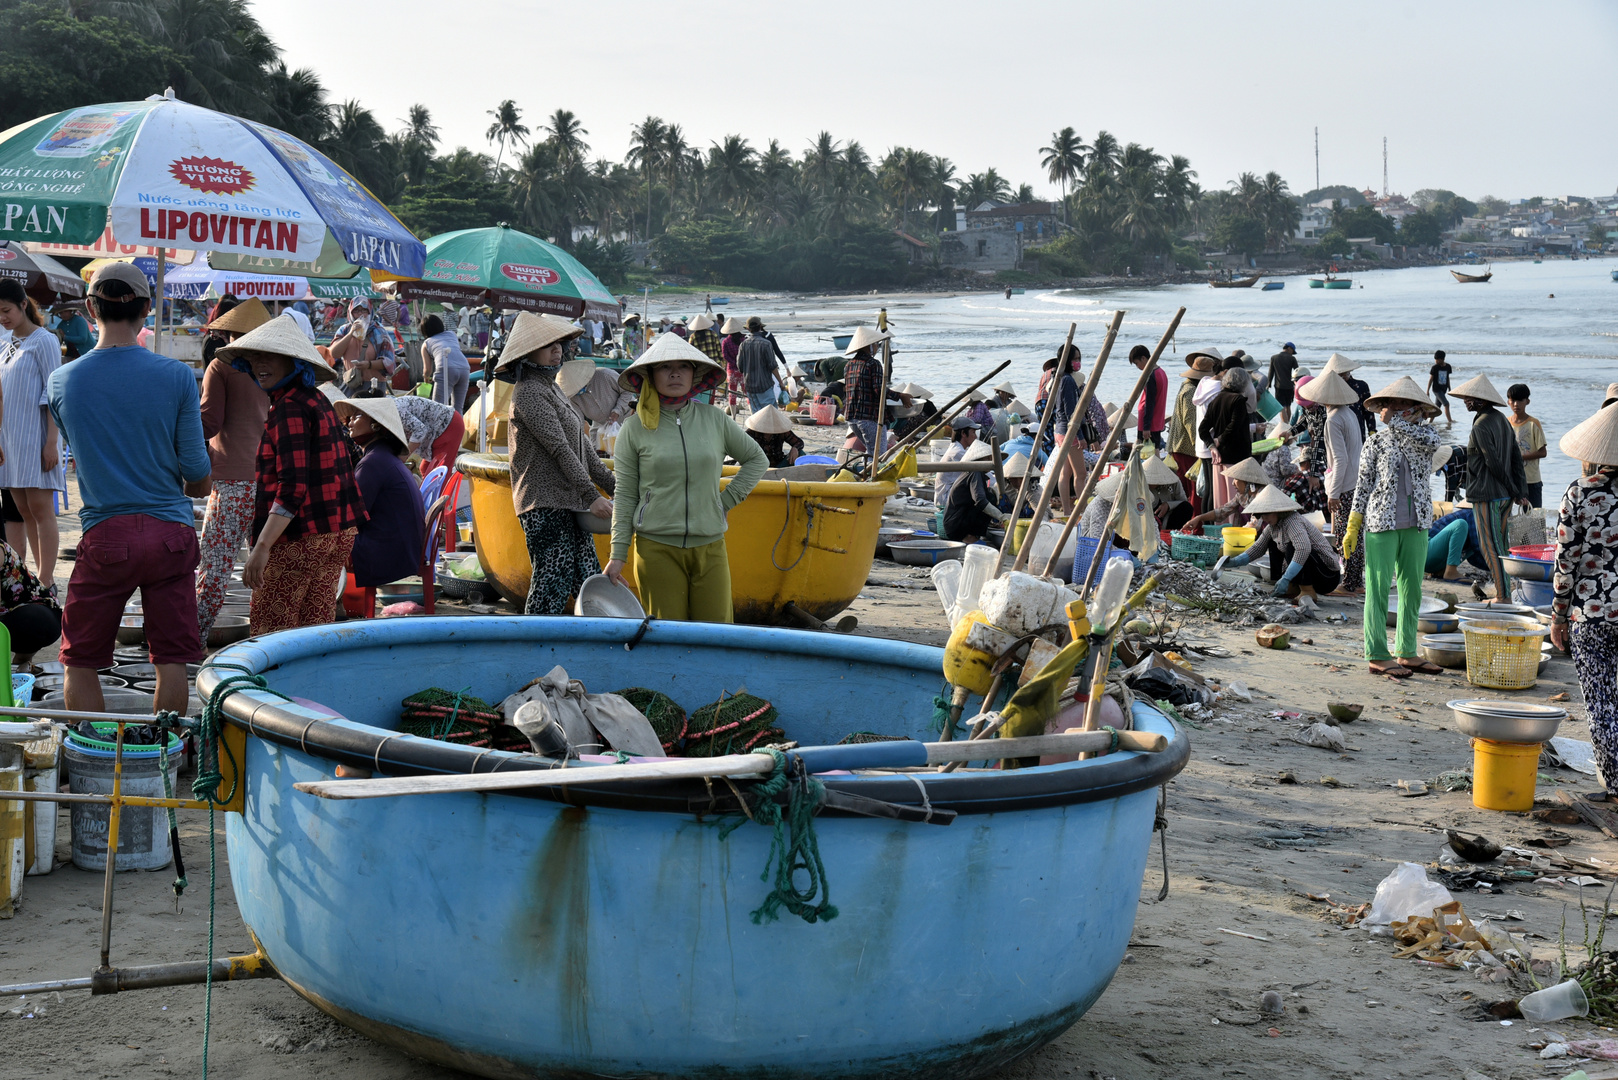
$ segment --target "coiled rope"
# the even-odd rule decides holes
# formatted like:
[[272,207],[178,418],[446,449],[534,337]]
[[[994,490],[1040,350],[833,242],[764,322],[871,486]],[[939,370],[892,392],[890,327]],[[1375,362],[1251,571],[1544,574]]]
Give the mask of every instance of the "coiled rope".
[[[810,924],[836,918],[839,910],[829,901],[829,887],[815,829],[814,816],[823,799],[824,784],[805,773],[800,763],[789,776],[786,755],[772,747],[762,750],[774,758],[774,767],[769,776],[752,787],[755,798],[749,808],[747,797],[738,791],[745,817],[737,818],[720,829],[720,838],[726,838],[749,819],[774,830],[770,850],[760,880],[769,882],[771,865],[775,867],[775,883],[761,906],[749,915],[754,924],[777,921],[782,907]],[[800,890],[793,879],[799,870],[807,874],[808,885]],[[785,811],[775,797],[786,791]]]

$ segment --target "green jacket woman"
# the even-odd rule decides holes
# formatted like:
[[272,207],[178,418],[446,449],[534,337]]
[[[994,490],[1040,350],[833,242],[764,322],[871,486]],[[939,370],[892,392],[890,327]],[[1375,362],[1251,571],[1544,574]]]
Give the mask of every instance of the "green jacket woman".
[[[620,386],[638,394],[635,414],[624,421],[616,442],[614,461],[616,480],[610,560],[603,573],[622,584],[622,570],[634,539],[634,572],[644,607],[654,618],[727,623],[733,621],[731,582],[724,535],[729,510],[745,499],[769,464],[762,449],[722,410],[693,400],[725,380],[725,369],[675,334],[665,334],[620,375]],[[740,470],[722,491],[719,483],[726,455],[738,461]]]

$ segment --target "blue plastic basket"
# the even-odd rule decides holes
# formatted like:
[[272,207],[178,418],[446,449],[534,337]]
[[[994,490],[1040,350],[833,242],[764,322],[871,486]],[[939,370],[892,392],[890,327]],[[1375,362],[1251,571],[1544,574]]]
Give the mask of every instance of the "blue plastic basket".
[[1076,540],[1075,553],[1071,576],[1072,583],[1082,583],[1088,571],[1091,560],[1096,557],[1096,552],[1101,540],[1095,538],[1081,537]]

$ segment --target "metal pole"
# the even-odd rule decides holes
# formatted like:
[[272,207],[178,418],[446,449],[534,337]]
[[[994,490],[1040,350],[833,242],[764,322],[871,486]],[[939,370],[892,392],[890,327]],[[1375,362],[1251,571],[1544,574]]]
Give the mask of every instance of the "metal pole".
[[883,342],[883,365],[879,393],[875,441],[877,445],[869,448],[874,474],[874,465],[881,457],[886,398],[891,375],[891,337]]
[[[1034,536],[1043,522],[1059,482],[1062,465],[1067,459],[1077,438],[1083,417],[1093,399],[1125,312],[1119,309],[1114,315],[1101,351],[1077,403],[1069,428],[1048,459],[1045,484],[1025,538]],[[1021,571],[1028,563],[1032,548],[1031,543],[1025,542],[1012,566],[1013,571]],[[1069,518],[1069,531],[1084,507],[1084,495],[1080,496]],[[1060,391],[1060,378],[1066,376],[1064,371],[1053,382],[1052,397]],[[1065,531],[1055,551],[1059,553],[1067,539]],[[1048,399],[1047,410],[1054,410],[1054,400]],[[1068,361],[1064,352],[1060,364],[1065,365]]]
[[157,250],[157,263],[156,292],[154,326],[154,352],[163,355],[163,302],[165,287],[166,248],[160,247]]
[[109,816],[106,863],[104,886],[99,968],[104,971],[110,969],[110,943],[117,851],[121,813],[121,773],[124,742],[124,726],[120,724],[116,733],[113,790]]
[[[1011,518],[1012,525],[1003,541],[997,562],[991,578],[998,577],[1012,548],[1014,540],[1014,527],[1027,500],[1028,480],[1037,464],[1044,438],[1055,412],[1052,402],[1048,396],[1046,406],[1040,419],[1030,455],[1029,470],[1025,475],[1014,502]],[[1076,329],[1076,322],[1071,322],[1064,345],[1058,353],[1058,368],[1063,362],[1071,348]],[[1053,481],[1048,466],[1043,473],[1046,487]]]
[[938,416],[943,417],[924,431],[919,425],[903,438],[892,443],[884,457],[889,457],[905,446],[921,442],[943,427],[954,414],[950,411],[957,405],[965,401],[969,394],[1009,366],[1011,361],[1007,360],[958,395],[939,410]]

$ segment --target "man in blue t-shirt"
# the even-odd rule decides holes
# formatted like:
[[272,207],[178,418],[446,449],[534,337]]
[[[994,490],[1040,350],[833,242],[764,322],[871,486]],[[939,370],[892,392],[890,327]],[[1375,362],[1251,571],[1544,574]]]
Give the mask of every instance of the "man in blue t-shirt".
[[194,574],[200,558],[191,499],[209,494],[211,465],[202,431],[196,377],[188,366],[140,347],[137,337],[152,299],[146,276],[127,262],[102,266],[90,282],[89,297],[99,330],[98,347],[53,373],[47,383],[48,408],[73,452],[80,493],[82,533],[64,607],[60,659],[66,670],[65,692],[67,709],[99,712],[105,708],[97,671],[112,664],[115,638],[127,601],[137,588],[141,591],[145,635],[158,678],[153,710],[185,711],[189,696],[185,665],[203,658],[196,616]]

